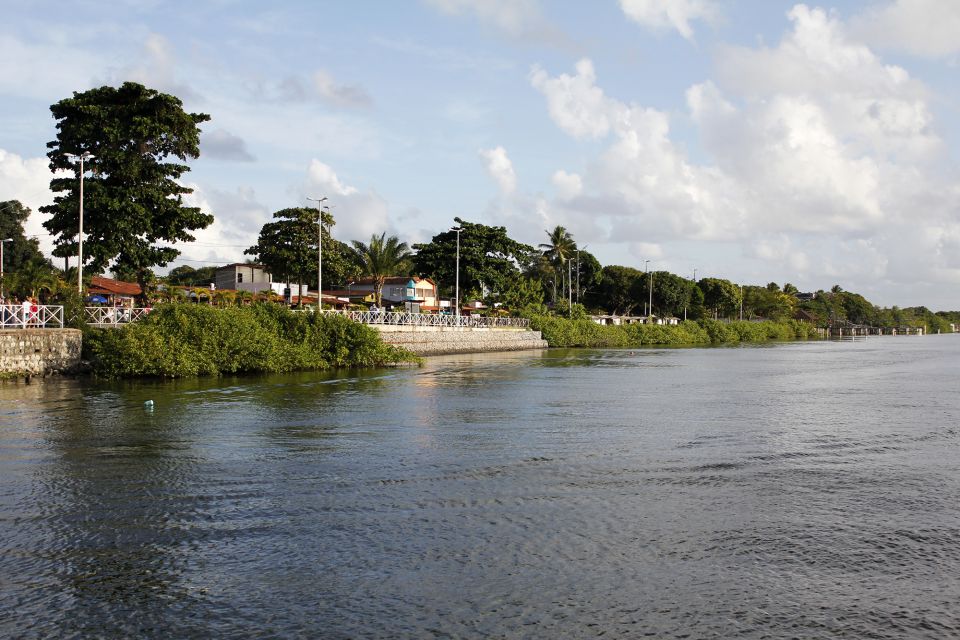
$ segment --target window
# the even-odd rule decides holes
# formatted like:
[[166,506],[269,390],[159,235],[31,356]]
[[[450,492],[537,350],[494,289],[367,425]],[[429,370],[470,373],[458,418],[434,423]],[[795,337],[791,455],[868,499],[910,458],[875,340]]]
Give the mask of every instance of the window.
[[243,274],[239,272],[237,274],[237,283],[242,283],[243,281]]

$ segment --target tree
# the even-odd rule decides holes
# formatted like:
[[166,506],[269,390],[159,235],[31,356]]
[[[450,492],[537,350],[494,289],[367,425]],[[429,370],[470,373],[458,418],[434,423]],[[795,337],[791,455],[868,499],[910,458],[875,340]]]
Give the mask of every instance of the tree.
[[407,243],[401,242],[395,235],[387,238],[385,232],[379,236],[372,235],[368,245],[356,240],[352,242],[355,258],[364,273],[373,278],[375,304],[379,307],[382,303],[382,290],[387,277],[400,274],[408,270],[411,253]]
[[22,298],[30,297],[35,298],[43,293],[50,294],[55,294],[63,283],[58,276],[57,270],[47,260],[41,256],[32,258],[18,267],[17,271],[9,275],[5,273],[5,279],[4,286],[9,292]]
[[[679,316],[683,314],[684,306],[688,304],[690,289],[693,285],[686,279],[666,271],[657,271],[652,274],[653,284],[653,306],[662,316]],[[646,274],[636,281],[631,292],[637,305],[642,305],[648,302],[650,278],[650,274]],[[654,313],[651,308],[650,313]]]
[[593,298],[593,292],[603,279],[602,266],[594,255],[582,249],[575,253],[572,259],[574,263],[573,286],[575,300],[585,303]]
[[215,277],[216,267],[211,266],[201,267],[196,269],[188,265],[182,265],[171,270],[166,279],[168,284],[176,286],[185,286],[189,287],[205,285],[215,281]]
[[164,266],[181,254],[175,247],[163,244],[193,241],[192,231],[207,227],[214,219],[196,207],[184,206],[183,197],[193,191],[177,182],[189,169],[185,164],[165,161],[170,155],[183,161],[199,156],[199,124],[210,119],[206,114],[185,112],[179,99],[128,81],[118,88],[106,86],[74,94],[50,107],[57,124],[57,139],[48,143],[51,171],[69,171],[73,176],[52,178],[50,188],[57,194],[53,204],[40,209],[51,216],[43,225],[55,238],[54,255],[62,257],[78,254],[79,216],[79,154],[90,153],[84,167],[93,174],[84,180],[84,263],[101,272],[112,260],[117,268],[134,272],[144,291],[151,266]]
[[616,314],[629,315],[637,302],[631,294],[636,282],[644,276],[643,272],[631,267],[611,265],[603,267],[601,281],[597,288],[595,299],[598,303],[598,307]]
[[[494,227],[465,221],[456,216],[455,222],[462,230],[460,236],[460,280],[461,299],[471,295],[485,298],[485,291],[500,292],[506,288],[508,279],[529,268],[539,254],[533,247],[517,242],[507,236],[505,227]],[[418,275],[429,277],[441,284],[452,293],[456,279],[457,232],[449,230],[433,236],[430,242],[414,245],[413,268]]]
[[715,316],[732,316],[737,310],[740,303],[740,292],[737,286],[728,280],[713,278],[703,278],[697,283],[704,295],[704,305],[712,310]]
[[517,274],[508,277],[501,291],[497,301],[501,303],[515,316],[520,315],[532,308],[541,308],[543,304],[544,292],[540,281]]
[[36,259],[45,259],[39,248],[39,244],[36,238],[26,238],[24,231],[24,226],[31,213],[30,209],[16,200],[0,202],[0,239],[9,239],[3,246],[3,270],[6,274],[17,271],[24,264]]
[[[547,231],[549,242],[540,244],[539,248],[547,259],[552,265],[562,284],[567,276],[566,265],[576,250],[576,244],[571,235],[564,227],[558,225],[551,231]],[[554,280],[553,295],[553,303],[557,302],[556,280]],[[561,285],[561,295],[565,294],[564,287]],[[568,289],[570,283],[566,282]]]

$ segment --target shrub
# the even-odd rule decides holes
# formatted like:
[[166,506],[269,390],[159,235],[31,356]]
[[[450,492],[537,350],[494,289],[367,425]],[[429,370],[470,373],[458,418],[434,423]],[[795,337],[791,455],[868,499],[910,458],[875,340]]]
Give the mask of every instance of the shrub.
[[171,304],[157,306],[143,321],[116,329],[92,330],[85,335],[85,352],[97,374],[106,377],[176,377],[254,372],[276,372],[380,365],[419,361],[416,357],[404,350],[385,344],[376,330],[341,316],[293,312],[280,305],[261,303],[246,307],[213,308],[207,305]]

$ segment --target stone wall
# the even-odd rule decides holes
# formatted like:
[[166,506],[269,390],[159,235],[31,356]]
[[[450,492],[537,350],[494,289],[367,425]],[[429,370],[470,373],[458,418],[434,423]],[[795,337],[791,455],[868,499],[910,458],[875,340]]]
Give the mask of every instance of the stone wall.
[[539,331],[496,328],[415,327],[392,325],[370,325],[379,330],[384,341],[390,344],[404,348],[418,355],[439,355],[444,354],[526,350],[548,348]]
[[44,375],[76,370],[80,364],[82,341],[82,332],[76,329],[0,329],[0,374],[6,377],[22,375]]

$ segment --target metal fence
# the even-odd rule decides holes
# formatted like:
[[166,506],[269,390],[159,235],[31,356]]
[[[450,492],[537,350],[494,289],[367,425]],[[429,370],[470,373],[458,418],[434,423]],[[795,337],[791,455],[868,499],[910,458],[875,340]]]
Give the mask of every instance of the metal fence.
[[145,317],[152,310],[148,308],[103,307],[102,307],[84,307],[84,319],[86,323],[92,326],[103,327],[114,327],[131,323],[139,320]]
[[5,304],[0,306],[0,328],[11,329],[46,328],[64,328],[64,306],[42,305]]
[[420,314],[401,312],[333,310],[324,310],[323,313],[343,315],[354,321],[366,324],[378,324],[433,327],[486,328],[529,328],[529,319],[523,318],[467,316],[459,316],[440,314]]

